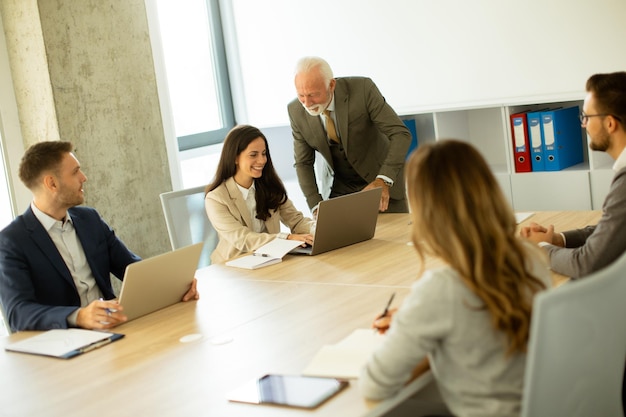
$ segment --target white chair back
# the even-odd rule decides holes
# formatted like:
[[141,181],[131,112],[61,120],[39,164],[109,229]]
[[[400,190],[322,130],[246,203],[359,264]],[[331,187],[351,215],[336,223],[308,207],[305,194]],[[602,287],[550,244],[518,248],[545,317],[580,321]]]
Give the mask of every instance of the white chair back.
[[201,186],[177,191],[161,193],[160,197],[172,248],[173,250],[196,243],[204,242],[203,250],[199,261],[198,268],[210,265],[210,255],[217,245],[218,239],[217,233],[210,223],[205,210],[204,199],[204,186]]
[[0,304],[0,337],[8,335],[10,335],[12,332],[5,314],[4,308]]

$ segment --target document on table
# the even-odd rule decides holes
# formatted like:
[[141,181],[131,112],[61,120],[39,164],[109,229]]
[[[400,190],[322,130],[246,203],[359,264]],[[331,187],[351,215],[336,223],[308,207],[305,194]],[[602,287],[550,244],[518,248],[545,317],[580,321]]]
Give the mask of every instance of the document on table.
[[226,262],[226,265],[229,266],[247,269],[256,269],[281,262],[283,257],[290,251],[303,243],[300,241],[275,238],[275,239],[260,247],[251,254]]
[[313,376],[332,377],[346,379],[355,379],[359,377],[361,370],[373,352],[380,344],[384,339],[385,336],[373,331],[372,329],[356,329],[348,336],[336,344],[323,346],[314,357],[301,374],[308,376]]
[[98,348],[120,339],[125,336],[123,334],[111,333],[82,329],[70,328],[72,329],[53,329],[29,338],[7,345],[4,350],[32,354],[68,359]]
[[516,212],[515,215],[517,224],[521,223],[522,222],[530,217],[535,213],[531,212]]

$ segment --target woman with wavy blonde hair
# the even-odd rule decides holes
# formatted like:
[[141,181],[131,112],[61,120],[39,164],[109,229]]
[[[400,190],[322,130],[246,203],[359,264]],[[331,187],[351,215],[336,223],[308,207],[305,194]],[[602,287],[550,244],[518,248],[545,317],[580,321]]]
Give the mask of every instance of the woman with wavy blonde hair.
[[[516,416],[520,414],[526,348],[529,335],[533,295],[550,286],[551,278],[545,257],[535,246],[516,237],[516,219],[495,178],[480,153],[470,144],[455,139],[421,145],[406,164],[407,191],[412,221],[412,240],[421,262],[420,277],[397,312],[392,315],[375,321],[374,326],[384,331],[389,328],[385,341],[370,359],[362,374],[361,387],[366,397],[380,399],[394,395],[411,377],[413,369],[427,356],[445,403],[455,416]],[[446,265],[436,269],[424,270],[425,257],[440,259]]]

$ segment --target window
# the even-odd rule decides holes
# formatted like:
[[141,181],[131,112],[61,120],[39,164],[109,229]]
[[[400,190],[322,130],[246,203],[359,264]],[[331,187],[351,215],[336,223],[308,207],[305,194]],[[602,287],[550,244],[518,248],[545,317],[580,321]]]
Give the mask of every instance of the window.
[[[4,146],[0,147],[0,230],[9,224],[13,219],[11,200],[11,196],[8,187],[5,163],[4,160],[4,151],[3,153]],[[0,306],[0,337],[4,336],[8,334],[7,328],[4,323],[3,314]],[[0,131],[0,144],[4,145],[3,138]]]
[[156,0],[157,10],[163,57],[175,132],[178,142],[178,150],[183,151],[221,142],[227,133],[234,125],[233,108],[228,75],[218,0]]
[[[4,157],[3,146],[0,150],[0,230],[9,224],[13,219],[13,212],[12,208],[10,191],[9,191]],[[2,137],[0,131],[0,143],[4,144]]]

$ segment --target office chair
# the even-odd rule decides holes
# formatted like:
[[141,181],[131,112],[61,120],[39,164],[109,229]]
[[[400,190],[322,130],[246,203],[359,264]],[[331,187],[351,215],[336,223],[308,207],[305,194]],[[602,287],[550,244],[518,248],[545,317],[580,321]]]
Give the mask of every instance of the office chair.
[[0,308],[0,337],[4,336],[9,335],[12,333],[11,329],[6,318],[6,315],[1,305]]
[[615,262],[604,269],[583,278],[540,294],[535,298],[525,378],[522,411],[522,417],[541,416],[565,416],[569,417],[584,416],[624,416],[622,394],[626,355],[626,328],[623,321],[626,314],[626,253]]
[[171,245],[173,250],[196,243],[205,242],[199,261],[198,268],[210,265],[210,256],[218,242],[217,233],[210,223],[205,210],[204,199],[204,186],[194,187],[194,188],[162,193],[160,197]]

